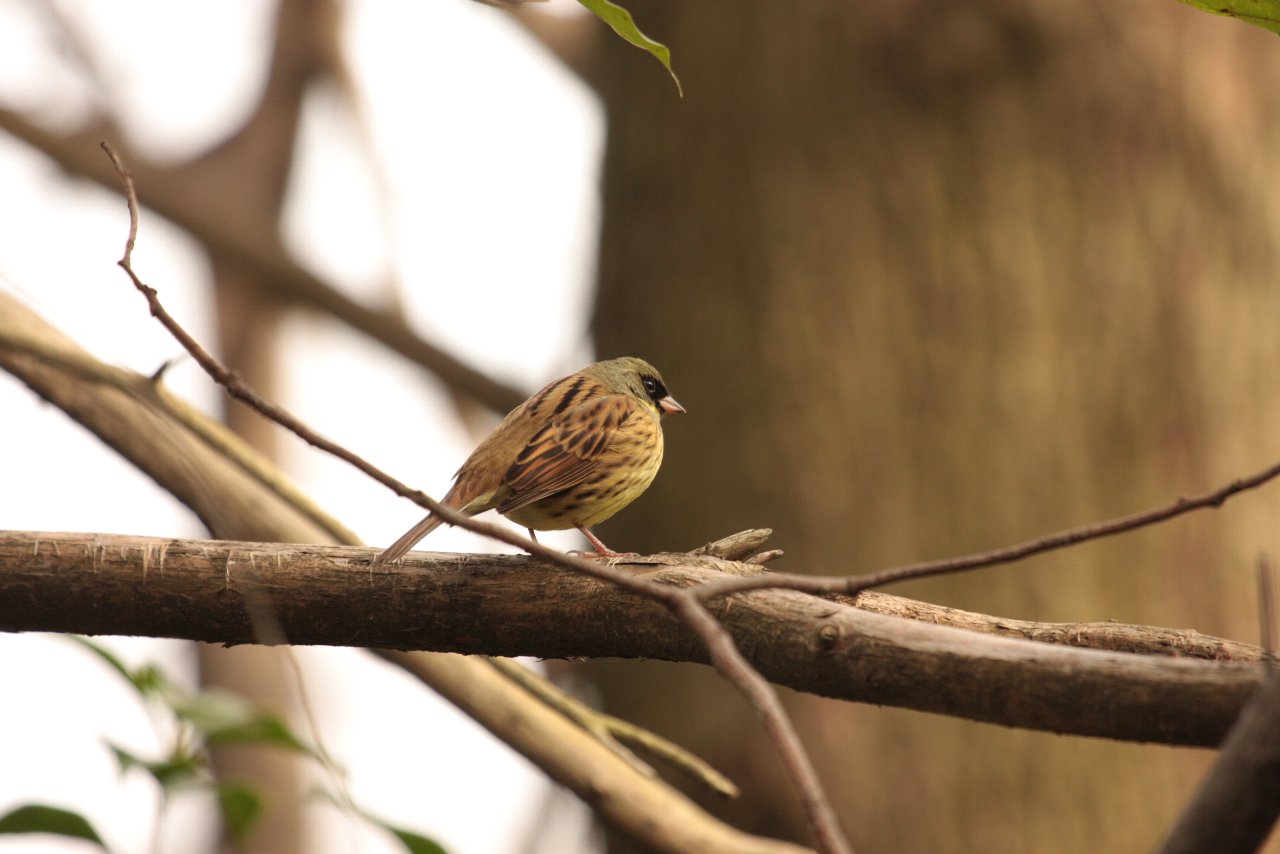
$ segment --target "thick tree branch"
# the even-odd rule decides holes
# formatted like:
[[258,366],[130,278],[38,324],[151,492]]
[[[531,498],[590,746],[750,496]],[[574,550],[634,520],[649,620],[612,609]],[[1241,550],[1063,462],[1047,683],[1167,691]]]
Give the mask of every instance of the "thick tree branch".
[[1257,646],[1203,634],[1194,630],[1132,625],[1108,621],[1073,623],[1053,623],[996,617],[866,590],[854,599],[834,595],[836,601],[855,602],[864,610],[1012,638],[1101,650],[1149,655],[1165,655],[1221,661],[1253,662],[1265,659],[1264,649]]
[[[642,657],[706,663],[707,648],[663,606],[630,591],[523,556],[415,554],[401,566],[371,565],[374,550],[317,546],[58,534],[0,533],[0,629],[153,635],[229,643],[257,642],[252,614],[268,608],[289,642],[549,657]],[[1003,638],[863,611],[852,606],[789,591],[772,590],[736,595],[713,610],[751,664],[775,683],[830,697],[904,707],[1019,727],[1130,740],[1206,746],[1218,744],[1263,676],[1262,663],[1220,662],[1098,651]],[[649,557],[631,568],[638,576],[680,586],[706,582],[743,565],[685,555]]]

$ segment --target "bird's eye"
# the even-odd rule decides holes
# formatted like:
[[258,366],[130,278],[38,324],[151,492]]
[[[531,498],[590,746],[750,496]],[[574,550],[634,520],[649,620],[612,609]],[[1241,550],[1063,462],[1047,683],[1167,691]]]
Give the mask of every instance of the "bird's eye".
[[654,377],[644,375],[641,379],[646,395],[655,403],[657,403],[668,395],[667,390],[661,381]]

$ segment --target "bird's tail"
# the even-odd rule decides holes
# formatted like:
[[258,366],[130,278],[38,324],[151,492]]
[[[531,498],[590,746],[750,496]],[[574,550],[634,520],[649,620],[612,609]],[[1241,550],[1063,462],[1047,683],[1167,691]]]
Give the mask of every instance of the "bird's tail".
[[415,545],[424,538],[442,523],[443,519],[432,514],[427,516],[409,530],[375,558],[375,564],[395,561],[402,557]]

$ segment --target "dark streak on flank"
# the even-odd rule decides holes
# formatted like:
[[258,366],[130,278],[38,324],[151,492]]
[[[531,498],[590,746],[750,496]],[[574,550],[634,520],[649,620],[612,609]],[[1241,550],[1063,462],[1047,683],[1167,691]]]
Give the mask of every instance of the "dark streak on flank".
[[552,415],[558,415],[568,408],[580,391],[586,380],[586,377],[578,377],[573,385],[557,405],[553,411]]
[[566,382],[573,377],[566,377],[553,383],[545,388],[534,398],[529,402],[529,414],[537,414],[539,408],[545,401],[547,397]]

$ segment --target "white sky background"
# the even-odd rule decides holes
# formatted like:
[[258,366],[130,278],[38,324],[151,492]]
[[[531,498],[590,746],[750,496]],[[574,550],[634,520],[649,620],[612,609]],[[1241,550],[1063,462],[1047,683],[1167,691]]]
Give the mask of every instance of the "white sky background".
[[[595,181],[604,125],[595,99],[497,10],[462,0],[349,3],[346,46],[375,151],[392,190],[384,213],[361,146],[333,95],[310,103],[290,206],[287,236],[299,257],[362,299],[377,300],[389,272],[400,273],[407,309],[423,334],[496,376],[531,390],[591,359],[585,331],[597,212]],[[405,677],[350,650],[299,650],[325,745],[349,771],[350,790],[363,806],[464,853],[509,851],[522,839],[545,793],[536,770]],[[104,737],[145,754],[157,748],[151,723],[116,677],[64,638],[0,634],[0,813],[35,800],[81,811],[120,853],[149,850],[155,790],[140,772],[119,778]],[[64,2],[56,4],[85,36],[133,142],[154,156],[184,157],[223,136],[256,98],[266,56],[270,6],[264,3]],[[147,373],[179,352],[116,266],[128,225],[121,198],[64,176],[43,157],[0,137],[0,288],[16,293],[99,358]],[[301,314],[289,324],[282,356],[286,405],[312,425],[411,483],[438,494],[475,441],[447,412],[448,402],[432,379],[333,323]],[[6,374],[0,373],[0,528],[202,536],[193,516],[93,437]],[[66,128],[93,102],[34,1],[0,0],[0,102]],[[420,511],[298,442],[287,447],[286,466],[303,488],[370,543],[387,544],[420,517]],[[176,317],[201,340],[214,344],[207,272],[202,257],[178,231],[144,209],[134,264]],[[333,816],[308,847],[318,852],[401,850],[378,832]],[[107,644],[133,664],[159,659],[174,675],[191,678],[185,643],[111,638]],[[168,810],[164,851],[177,852],[212,826],[207,807],[192,796]],[[172,388],[207,410],[217,406],[217,393],[188,359],[166,375]],[[86,850],[48,837],[0,837],[0,854]],[[431,549],[494,551],[496,546],[449,528],[432,534]],[[557,851],[582,845],[571,829]]]

